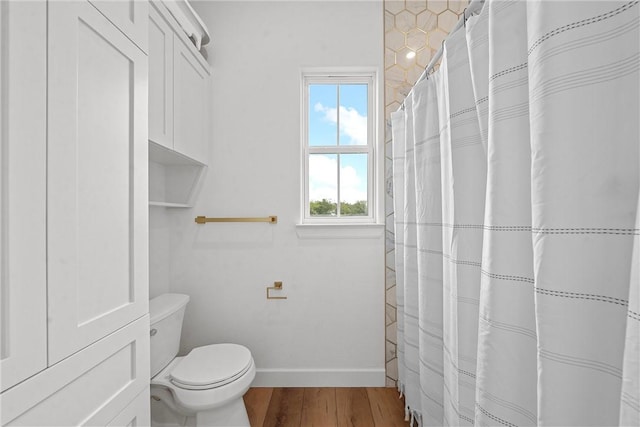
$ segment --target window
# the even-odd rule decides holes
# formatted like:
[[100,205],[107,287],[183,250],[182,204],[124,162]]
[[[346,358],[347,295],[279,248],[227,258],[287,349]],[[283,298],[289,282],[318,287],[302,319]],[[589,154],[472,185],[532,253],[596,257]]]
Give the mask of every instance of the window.
[[304,72],[302,78],[303,85],[302,116],[303,164],[303,222],[308,223],[318,222],[323,223],[351,222],[360,223],[373,222],[375,218],[374,181],[375,129],[375,73],[342,73],[330,72],[318,73]]

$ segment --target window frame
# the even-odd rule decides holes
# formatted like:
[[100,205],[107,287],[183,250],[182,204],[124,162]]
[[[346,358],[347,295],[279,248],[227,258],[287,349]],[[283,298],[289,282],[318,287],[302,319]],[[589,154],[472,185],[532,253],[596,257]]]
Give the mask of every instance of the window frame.
[[[301,73],[301,146],[302,157],[301,168],[301,207],[300,218],[302,224],[342,225],[351,224],[376,224],[378,207],[377,186],[377,153],[378,127],[377,70],[369,68],[345,69],[303,69]],[[311,154],[367,154],[367,216],[310,216],[309,185],[309,160]],[[339,145],[336,138],[336,146],[309,146],[309,86],[314,84],[332,84],[338,86],[342,84],[367,84],[367,145]],[[340,162],[338,159],[337,180],[337,213],[340,209]],[[340,107],[338,97],[336,109]],[[339,124],[337,130],[339,134]]]

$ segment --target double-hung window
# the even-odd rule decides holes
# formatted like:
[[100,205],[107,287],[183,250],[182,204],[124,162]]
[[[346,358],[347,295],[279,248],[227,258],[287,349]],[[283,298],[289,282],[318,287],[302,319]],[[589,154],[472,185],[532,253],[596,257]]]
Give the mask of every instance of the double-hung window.
[[375,180],[375,109],[375,72],[302,72],[302,90],[303,194],[302,218],[304,223],[369,223],[375,220],[374,184]]

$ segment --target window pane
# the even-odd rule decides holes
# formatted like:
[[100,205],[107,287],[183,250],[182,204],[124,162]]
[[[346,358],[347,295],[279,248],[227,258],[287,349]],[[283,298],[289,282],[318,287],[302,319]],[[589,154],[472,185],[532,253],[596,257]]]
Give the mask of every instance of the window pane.
[[309,86],[309,102],[308,109],[309,113],[308,140],[310,146],[335,146],[337,142],[337,85],[325,84],[313,84]]
[[341,205],[340,203],[341,216],[368,216],[368,191],[367,187],[368,175],[368,154],[364,153],[362,154],[340,154],[340,193]]
[[367,117],[368,113],[367,109],[368,101],[367,84],[344,84],[339,86],[340,100],[339,116],[340,130],[339,144],[344,145],[367,145]]
[[311,154],[309,157],[309,198],[310,216],[337,216],[337,154]]

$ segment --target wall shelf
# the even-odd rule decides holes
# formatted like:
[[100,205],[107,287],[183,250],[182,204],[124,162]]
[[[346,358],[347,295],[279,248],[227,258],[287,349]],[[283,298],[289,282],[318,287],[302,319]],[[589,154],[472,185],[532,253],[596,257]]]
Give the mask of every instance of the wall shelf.
[[166,207],[183,208],[187,208],[191,207],[191,205],[182,203],[175,203],[167,202],[153,201],[149,200],[149,206]]
[[149,142],[149,205],[153,206],[177,208],[187,208],[192,207],[203,180],[207,166],[200,162],[150,141]]

